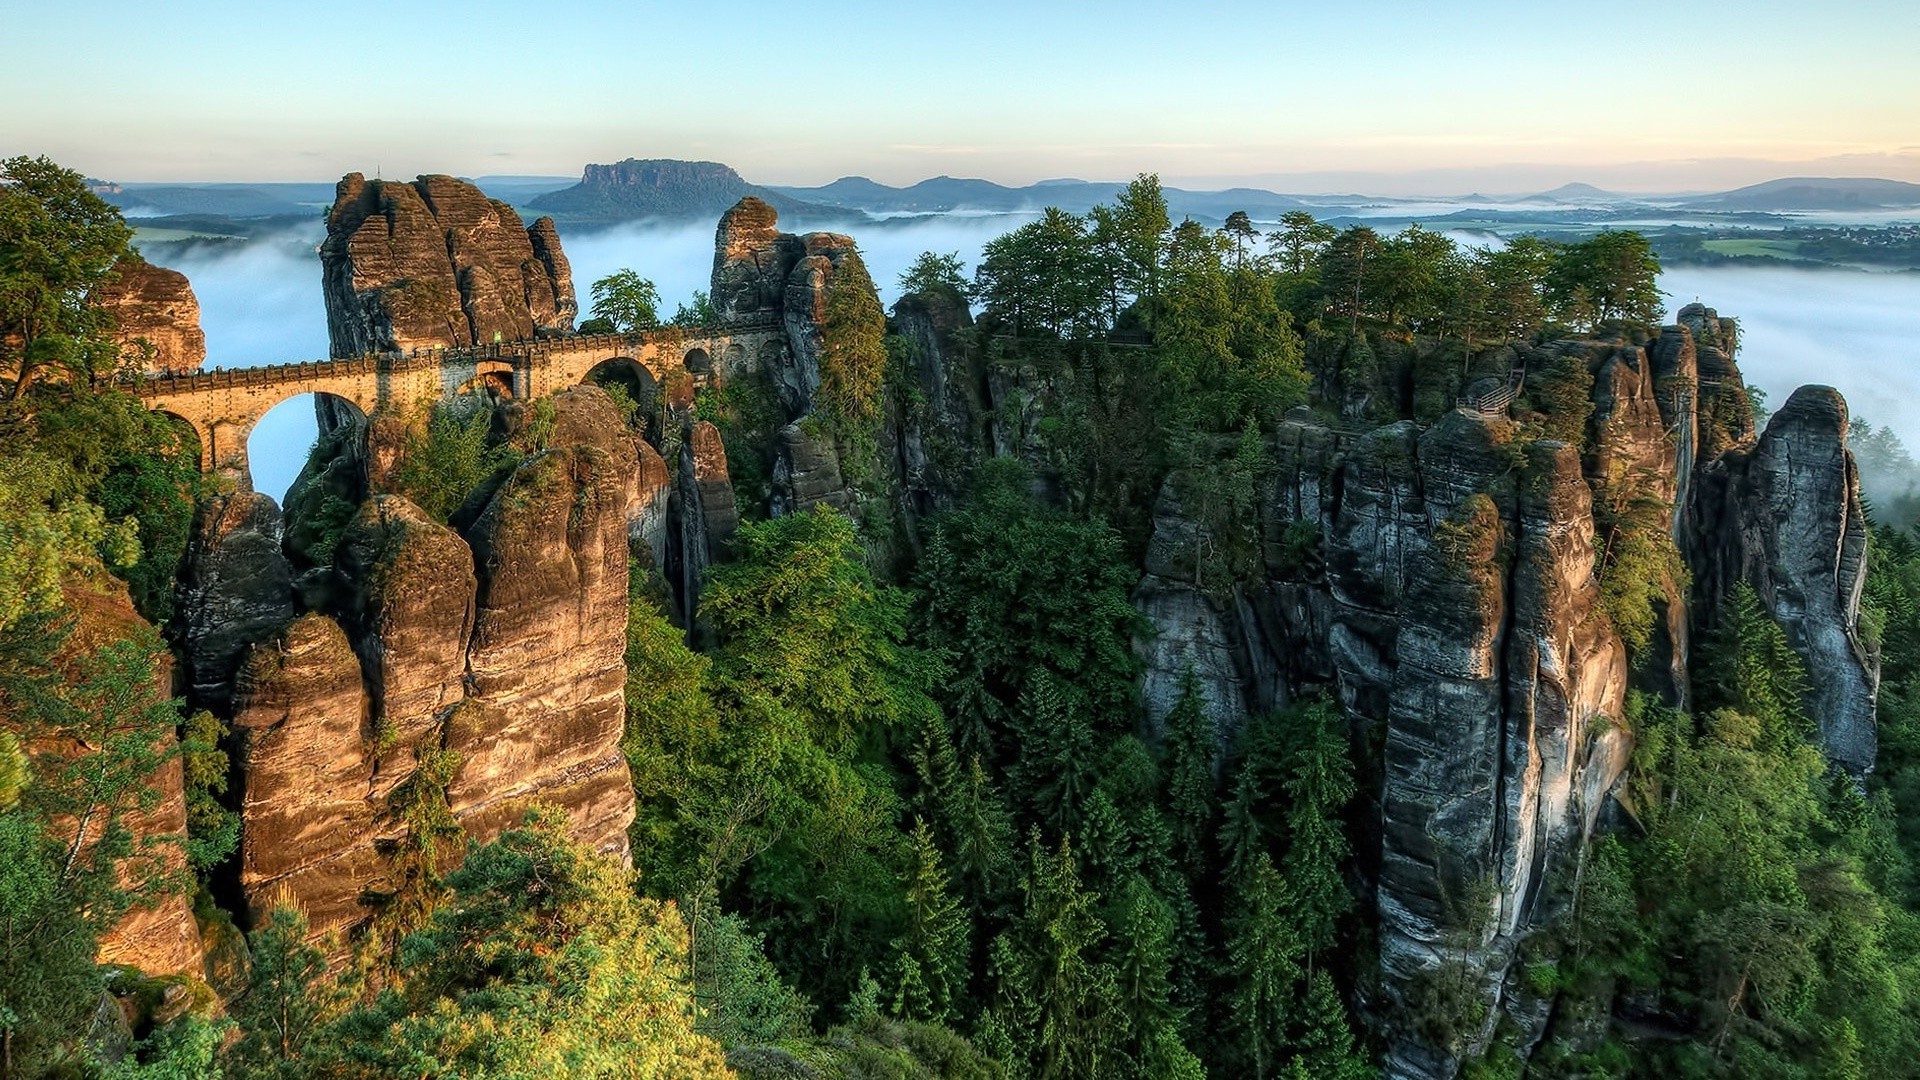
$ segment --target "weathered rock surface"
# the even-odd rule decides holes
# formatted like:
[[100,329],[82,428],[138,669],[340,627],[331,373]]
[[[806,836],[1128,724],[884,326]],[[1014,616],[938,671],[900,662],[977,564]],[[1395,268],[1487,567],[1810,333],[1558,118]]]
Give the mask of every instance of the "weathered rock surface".
[[[296,620],[277,641],[253,649],[233,698],[233,724],[242,733],[242,887],[255,917],[285,894],[308,908],[316,934],[357,926],[373,915],[378,898],[402,887],[416,843],[406,805],[438,798],[469,838],[482,842],[516,821],[532,801],[552,802],[568,812],[576,837],[621,858],[634,805],[621,739],[629,544],[664,519],[665,466],[629,433],[606,391],[583,385],[554,396],[549,449],[527,460],[482,497],[464,534],[434,520],[403,496],[374,492],[340,531],[329,560],[302,577],[326,577],[325,587],[305,589],[317,612]],[[377,438],[378,425],[357,425],[336,435],[333,457],[309,472],[352,484],[355,467],[378,456],[363,443]]]
[[896,408],[900,479],[905,508],[911,520],[954,506],[967,478],[988,448],[988,376],[984,359],[969,335],[974,322],[965,299],[949,290],[909,294],[894,305],[890,328],[908,343],[909,371],[919,394]]
[[770,349],[760,357],[762,368],[773,383],[789,420],[807,415],[821,381],[820,366],[829,291],[842,267],[860,266],[859,277],[866,277],[854,240],[842,234],[821,232],[796,235],[779,232],[776,209],[765,201],[751,196],[742,199],[723,215],[716,232],[711,297],[723,325],[733,327],[782,326],[787,335],[786,349]]
[[315,936],[350,927],[362,919],[361,893],[380,884],[386,866],[375,846],[379,807],[369,798],[374,766],[375,739],[360,663],[344,631],[329,617],[312,613],[295,620],[278,639],[252,649],[236,681],[232,724],[238,738],[237,759],[241,776],[240,880],[255,923],[282,897],[295,901],[307,912]]
[[422,176],[411,183],[369,181],[356,172],[339,181],[321,249],[324,291],[332,350],[336,356],[427,347],[464,346],[570,331],[577,307],[569,269],[551,221],[543,218],[528,229],[509,205],[488,198],[471,184],[443,175]]
[[722,556],[739,523],[739,515],[729,477],[726,452],[718,429],[707,421],[694,423],[682,444],[677,495],[678,516],[680,521],[679,570],[681,603],[691,622],[697,613],[701,581],[707,567]]
[[[187,895],[176,893],[157,897],[157,903],[130,911],[100,939],[98,958],[101,963],[129,965],[152,975],[203,975],[203,945]],[[123,883],[141,892],[139,881],[150,869],[172,874],[184,871],[185,854],[179,843],[187,831],[183,765],[178,755],[171,755],[147,781],[155,797],[146,807],[125,807],[123,823],[135,836],[162,844],[152,855],[157,865],[139,857],[124,865]],[[100,572],[98,581],[67,583],[63,589],[65,608],[74,615],[72,634],[62,643],[62,660],[69,663],[150,628],[135,610],[124,585]],[[41,740],[26,747],[31,755],[51,754],[68,760],[103,751],[101,747],[70,740]],[[91,824],[69,819],[52,823],[53,834],[72,838],[77,830],[87,828],[82,838],[89,845],[100,839],[99,817]],[[171,666],[162,665],[146,691],[155,702],[171,696]],[[168,743],[174,739],[170,731],[163,736]]]
[[[475,819],[469,828],[487,834],[511,823],[518,807],[539,798],[566,806],[578,839],[624,858],[633,810],[631,783],[622,751],[624,659],[628,579],[628,498],[636,483],[637,460],[629,442],[613,447],[557,438],[553,448],[517,469],[468,533],[481,583],[469,656],[470,696],[446,727],[445,746],[460,755],[460,766],[446,794],[456,818]],[[556,434],[576,430],[622,431],[610,400],[596,387],[580,387],[558,396]],[[601,413],[614,422],[603,427],[567,415]]]
[[272,638],[293,616],[292,569],[282,552],[281,514],[271,497],[248,491],[210,497],[201,503],[181,575],[175,633],[184,661],[189,702],[228,716],[233,677],[248,646]]
[[1807,711],[1818,726],[1821,747],[1828,760],[1859,777],[1872,769],[1877,746],[1876,705],[1879,676],[1878,659],[1859,637],[1859,608],[1865,585],[1868,536],[1856,465],[1847,447],[1848,411],[1843,397],[1828,386],[1802,386],[1770,419],[1766,430],[1751,450],[1736,449],[1725,454],[1700,488],[1704,504],[1695,517],[1704,535],[1692,558],[1709,619],[1734,582],[1750,583],[1806,663],[1810,691]]
[[[851,238],[835,233],[809,233],[799,238],[800,256],[788,278],[782,310],[791,361],[772,374],[782,401],[792,416],[801,416],[811,410],[813,399],[821,384],[821,365],[831,293],[838,275],[857,272],[852,268],[860,265],[860,257]],[[866,281],[867,275],[861,265],[856,278]]]
[[110,313],[114,320],[114,337],[121,345],[123,358],[149,372],[197,370],[206,358],[206,338],[200,324],[200,307],[186,276],[178,271],[154,265],[134,254],[118,261],[110,278],[96,290],[90,300],[95,307]]
[[774,490],[771,511],[775,516],[806,512],[819,504],[844,512],[849,511],[854,503],[852,493],[845,485],[838,456],[830,438],[809,432],[801,422],[784,426],[775,436]]
[[383,796],[411,775],[415,751],[426,742],[438,746],[438,726],[448,710],[464,699],[468,644],[474,623],[476,582],[472,554],[463,538],[400,496],[382,495],[366,500],[340,539],[336,567],[352,585],[346,621],[362,665],[376,740],[385,751],[372,793]]

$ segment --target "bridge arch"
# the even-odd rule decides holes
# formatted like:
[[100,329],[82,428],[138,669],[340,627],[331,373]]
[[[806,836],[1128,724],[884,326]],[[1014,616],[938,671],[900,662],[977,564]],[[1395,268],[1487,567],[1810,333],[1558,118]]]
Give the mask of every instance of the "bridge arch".
[[324,391],[304,391],[282,398],[245,427],[239,458],[218,463],[224,470],[247,482],[249,486],[284,503],[287,490],[299,474],[317,441],[334,431],[353,427],[365,420],[368,410],[348,397]]
[[515,398],[516,372],[513,364],[505,360],[485,360],[477,363],[472,376],[457,392],[487,391],[501,398]]
[[588,370],[582,382],[589,382],[611,389],[617,387],[633,401],[643,416],[651,413],[659,396],[659,381],[646,365],[631,357],[617,356],[600,361]]
[[212,467],[209,435],[201,426],[179,412],[164,408],[155,408],[150,410],[180,433],[184,450],[190,445],[198,467],[203,473]]

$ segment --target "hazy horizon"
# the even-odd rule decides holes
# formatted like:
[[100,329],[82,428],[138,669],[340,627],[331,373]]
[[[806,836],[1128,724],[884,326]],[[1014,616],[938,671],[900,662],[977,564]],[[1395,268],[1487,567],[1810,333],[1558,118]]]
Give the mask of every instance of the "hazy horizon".
[[[1541,190],[1576,180],[1630,191],[1720,189],[1799,172],[1920,180],[1920,138],[1911,121],[1920,93],[1920,23],[1893,3],[1853,0],[1826,7],[1818,20],[1787,4],[1627,0],[1595,13],[1491,0],[1440,8],[1395,0],[1335,9],[1281,10],[1240,0],[1168,8],[1131,0],[1090,8],[985,1],[962,15],[861,1],[803,9],[752,0],[722,10],[577,2],[534,13],[496,0],[383,8],[378,20],[219,0],[169,10],[164,20],[125,0],[16,8],[8,18],[18,49],[0,73],[0,153],[41,153],[104,180],[264,182],[335,177],[345,172],[574,175],[582,164],[640,156],[726,161],[756,183],[807,186],[854,174],[898,184],[943,174],[988,177],[1015,186],[1054,176],[1124,178],[1151,171],[1180,186],[1283,185],[1305,191],[1372,187],[1382,194]],[[512,70],[511,83],[487,83],[468,76]],[[1610,60],[1569,75],[1588,56]],[[1675,38],[1718,48],[1674,49]]]
[[[1469,196],[1522,196],[1551,191],[1570,184],[1586,184],[1616,194],[1651,197],[1708,194],[1786,178],[1887,179],[1920,184],[1920,151],[1897,154],[1857,155],[1805,161],[1742,159],[1629,163],[1581,170],[1571,166],[1520,163],[1456,169],[1416,168],[1398,172],[1332,171],[1216,176],[1160,175],[1165,185],[1200,192],[1252,187],[1290,195],[1323,196],[1353,195],[1429,199]],[[404,174],[376,165],[346,168],[337,174],[272,177],[107,175],[62,160],[95,180],[124,185],[173,185],[333,183],[351,171],[401,180],[428,174],[517,179],[578,180],[586,166],[627,159],[672,158],[664,154],[637,151],[619,157],[580,163],[570,170],[543,172],[509,172],[439,167]],[[828,169],[800,180],[751,175],[733,161],[719,160],[755,185],[771,187],[821,187],[840,179],[863,178],[900,189],[934,178],[984,180],[1014,189],[1052,182],[1125,183],[1146,169],[1124,174],[1009,176],[947,172],[887,177]],[[0,146],[0,157],[16,152]]]

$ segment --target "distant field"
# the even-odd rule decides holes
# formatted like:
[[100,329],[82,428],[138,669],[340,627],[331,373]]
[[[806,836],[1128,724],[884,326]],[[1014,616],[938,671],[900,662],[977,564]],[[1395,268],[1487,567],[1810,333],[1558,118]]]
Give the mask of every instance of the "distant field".
[[1747,238],[1706,239],[1701,246],[1706,251],[1733,257],[1770,256],[1776,258],[1794,260],[1807,258],[1799,253],[1799,242],[1795,240]]

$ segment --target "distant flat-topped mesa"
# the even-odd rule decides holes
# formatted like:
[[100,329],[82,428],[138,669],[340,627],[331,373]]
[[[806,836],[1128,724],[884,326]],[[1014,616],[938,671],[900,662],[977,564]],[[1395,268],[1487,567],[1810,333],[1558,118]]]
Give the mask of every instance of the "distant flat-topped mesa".
[[178,271],[156,266],[133,254],[117,263],[112,276],[94,291],[92,303],[114,317],[114,337],[121,345],[124,359],[149,373],[197,370],[206,359],[206,338],[200,324],[200,307],[186,276]]
[[765,201],[784,212],[810,212],[815,216],[845,216],[843,211],[812,205],[746,181],[732,168],[717,162],[630,158],[613,164],[588,164],[580,183],[568,188],[539,195],[528,204],[543,212],[559,215],[563,220],[605,222],[650,219],[678,220],[711,218],[746,196]]
[[354,172],[339,181],[320,252],[332,355],[341,356],[526,340],[570,331],[578,310],[570,270],[551,219],[541,218],[528,228],[508,204],[489,198],[469,183],[444,175],[423,176],[410,183],[369,180]]

